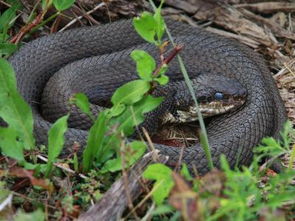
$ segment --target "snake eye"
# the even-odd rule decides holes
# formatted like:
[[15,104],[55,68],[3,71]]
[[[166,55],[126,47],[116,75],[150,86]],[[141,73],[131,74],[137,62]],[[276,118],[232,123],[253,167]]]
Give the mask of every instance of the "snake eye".
[[222,100],[223,98],[223,94],[219,92],[216,92],[214,96],[216,100]]

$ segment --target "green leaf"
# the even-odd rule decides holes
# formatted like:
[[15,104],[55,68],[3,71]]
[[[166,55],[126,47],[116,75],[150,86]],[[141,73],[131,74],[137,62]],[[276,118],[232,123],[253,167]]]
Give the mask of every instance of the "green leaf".
[[58,156],[61,152],[64,144],[64,135],[68,127],[67,126],[67,121],[69,117],[69,115],[67,115],[60,118],[53,124],[48,133],[48,158],[46,176],[47,176],[51,173],[53,163],[55,162]]
[[182,167],[180,173],[186,180],[191,181],[193,180],[193,178],[190,173],[186,164],[184,163],[183,162]]
[[83,153],[83,163],[82,161],[83,166],[83,170],[84,172],[88,172],[90,170],[95,158],[97,158],[97,162],[100,163],[107,151],[105,151],[103,144],[104,137],[107,130],[107,119],[108,121],[107,115],[108,111],[106,110],[99,113],[98,117],[91,128],[88,135],[86,147]]
[[118,131],[122,131],[127,136],[132,134],[134,130],[134,126],[138,125],[144,121],[144,114],[153,110],[163,101],[163,97],[159,97],[155,98],[149,95],[148,96],[144,98],[140,101],[136,103],[133,107],[129,107],[119,116],[111,120],[111,123],[114,124],[117,122],[121,123],[120,124],[118,128]]
[[143,12],[141,16],[133,19],[133,24],[135,29],[140,36],[147,41],[155,44],[157,43],[155,39],[157,23],[156,23],[155,19],[151,13],[147,12]]
[[90,110],[90,103],[87,96],[85,94],[81,93],[77,93],[70,99],[70,103],[74,104],[83,112],[87,115],[93,120],[94,120],[94,117],[91,111]]
[[38,221],[43,221],[47,219],[45,219],[45,215],[44,213],[41,209],[37,209],[36,211],[30,213],[26,213],[20,210],[18,210],[16,216],[14,218],[15,221],[33,221],[31,220]]
[[143,96],[150,88],[150,83],[146,81],[142,80],[135,80],[130,82],[129,82],[118,88],[113,95],[111,99],[113,105],[124,104],[130,105],[135,103],[140,100]]
[[168,213],[169,214],[173,213],[174,210],[173,207],[172,207],[169,205],[161,205],[157,207],[152,213],[152,215],[163,215]]
[[111,108],[109,113],[111,117],[115,117],[120,115],[126,108],[126,105],[120,103],[116,105],[115,105]]
[[107,172],[115,172],[123,169],[123,165],[125,165],[125,169],[130,167],[132,165],[139,159],[140,159],[143,154],[145,153],[146,149],[146,145],[144,142],[138,141],[134,141],[130,143],[129,143],[125,149],[121,151],[124,156],[123,157],[124,161],[123,162],[121,156],[118,156],[118,158],[112,160],[108,160],[100,172],[104,173]]
[[75,152],[73,160],[73,162],[74,169],[77,173],[79,170],[79,160],[77,155]]
[[289,149],[291,145],[290,145],[292,141],[291,137],[294,137],[295,133],[295,131],[292,124],[290,120],[287,120],[285,123],[283,128],[281,132],[280,133],[281,137],[283,141],[283,143],[284,149],[288,150]]
[[229,173],[231,170],[228,162],[224,154],[223,153],[220,157],[220,161],[221,167],[223,171]]
[[153,79],[156,81],[161,85],[166,85],[169,81],[169,77],[165,75],[161,75],[160,77]]
[[141,100],[132,106],[129,106],[122,114],[117,117],[112,118],[110,121],[110,125],[115,128],[115,133],[112,133],[111,136],[107,137],[108,138],[106,142],[105,148],[106,150],[113,149],[118,150],[119,147],[120,149],[120,142],[118,142],[118,136],[119,138],[123,134],[126,136],[133,134],[135,125],[138,125],[144,121],[144,113],[146,113],[153,110],[163,101],[163,97],[159,97],[155,98],[149,95]]
[[18,132],[18,136],[19,140],[23,143],[25,149],[33,149],[35,146],[35,141],[33,135],[33,119],[32,112],[30,107],[24,100],[18,92],[16,86],[16,81],[15,77],[14,72],[10,64],[4,59],[0,59],[0,117],[2,117],[6,123],[8,123],[9,127]]
[[139,75],[141,79],[149,81],[153,80],[152,79],[152,74],[156,67],[156,63],[153,57],[146,52],[142,50],[133,50],[131,54],[132,59],[136,62],[138,75]]
[[162,204],[162,203],[166,197],[167,198],[171,190],[174,185],[174,182],[172,176],[172,170],[166,166],[162,164],[156,163],[158,164],[153,164],[148,166],[148,168],[144,171],[143,176],[144,178],[152,180],[156,180],[156,181],[153,187],[153,193],[152,195],[155,202],[158,205]]
[[23,153],[23,143],[20,143],[18,140],[18,132],[15,130],[9,127],[7,128],[1,128],[0,126],[0,149],[4,155],[5,154],[7,156],[17,160],[19,162],[23,162],[25,161]]
[[16,11],[19,9],[20,5],[21,4],[17,3],[13,5],[9,8],[0,16],[0,32],[6,33],[7,29],[13,25],[13,21],[15,20],[16,15]]
[[53,4],[58,11],[62,11],[67,9],[71,7],[74,4],[75,0],[53,0]]

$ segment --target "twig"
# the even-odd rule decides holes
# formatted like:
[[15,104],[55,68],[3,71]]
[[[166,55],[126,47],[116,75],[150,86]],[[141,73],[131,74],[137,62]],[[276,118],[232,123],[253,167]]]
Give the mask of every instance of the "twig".
[[94,12],[100,8],[104,6],[105,6],[107,5],[103,2],[99,4],[96,7],[91,10],[85,13],[87,14],[79,16],[78,17],[74,19],[66,25],[61,29],[58,31],[61,32],[63,31],[72,25],[76,22],[82,19],[84,16],[89,15]]
[[26,34],[27,33],[39,24],[43,20],[44,14],[42,14],[44,13],[40,14],[30,23],[22,27],[18,34],[15,35],[10,41],[11,43],[15,43],[16,44],[20,42],[20,41]]
[[[73,174],[77,174],[76,172],[68,168],[61,166],[61,164],[55,163],[54,164],[55,166],[65,171]],[[41,159],[42,161],[47,162],[48,160],[48,159],[40,155],[37,155],[37,158]],[[79,177],[84,179],[88,179],[88,177],[80,173],[78,175]]]

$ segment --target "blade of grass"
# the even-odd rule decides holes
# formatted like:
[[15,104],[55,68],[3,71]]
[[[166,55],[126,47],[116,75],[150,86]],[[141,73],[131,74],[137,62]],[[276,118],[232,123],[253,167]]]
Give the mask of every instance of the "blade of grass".
[[68,127],[67,126],[67,121],[69,117],[69,115],[67,115],[60,118],[53,124],[48,133],[48,160],[47,167],[45,175],[47,177],[49,176],[52,170],[53,165],[56,160],[58,156],[61,152],[64,144],[64,134],[66,131]]

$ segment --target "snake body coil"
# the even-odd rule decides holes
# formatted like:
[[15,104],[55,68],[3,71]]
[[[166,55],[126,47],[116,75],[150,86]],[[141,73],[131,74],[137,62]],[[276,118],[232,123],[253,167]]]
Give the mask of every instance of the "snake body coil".
[[[210,33],[198,28],[194,28],[180,23],[168,21],[168,26],[174,36],[178,36],[179,42],[185,46],[181,54],[191,77],[202,75],[211,75],[216,74],[238,80],[248,92],[245,104],[236,111],[218,116],[211,120],[207,127],[213,161],[218,167],[220,154],[225,154],[231,166],[234,166],[238,158],[240,164],[250,164],[252,156],[252,148],[258,144],[263,137],[268,136],[278,137],[279,131],[286,118],[284,106],[271,75],[261,57],[250,49],[232,40]],[[41,113],[40,106],[42,91],[49,79],[59,70],[68,74],[72,82],[64,80],[53,82],[63,85],[75,84],[79,85],[79,89],[99,85],[102,98],[108,95],[117,87],[131,80],[136,78],[135,66],[129,56],[130,52],[136,48],[148,50],[152,55],[157,53],[151,45],[145,43],[134,31],[130,21],[121,21],[97,27],[89,27],[76,29],[43,37],[26,44],[14,55],[10,59],[16,73],[17,85],[21,94],[32,107],[35,123],[35,133],[38,143],[47,144],[47,133],[51,125],[49,121],[45,120]],[[203,150],[198,144],[184,149],[162,145],[155,144],[155,147],[165,154],[169,156],[169,164],[176,164],[179,160],[181,151],[183,151],[182,159],[190,168],[195,167],[201,173],[208,171],[208,164]],[[87,131],[70,127],[66,134],[66,150],[69,151],[74,141],[84,144],[87,136]],[[172,81],[179,80],[181,76],[177,62],[172,61],[168,74]],[[54,98],[64,100],[69,98],[53,90]],[[70,124],[83,124],[83,122],[77,122],[72,118]],[[66,91],[65,95],[80,91]],[[147,127],[155,122],[146,122]],[[84,84],[78,84],[83,80]],[[58,116],[61,114],[56,110]],[[87,94],[91,97],[91,93]]]

